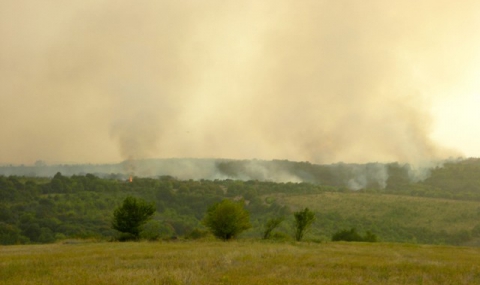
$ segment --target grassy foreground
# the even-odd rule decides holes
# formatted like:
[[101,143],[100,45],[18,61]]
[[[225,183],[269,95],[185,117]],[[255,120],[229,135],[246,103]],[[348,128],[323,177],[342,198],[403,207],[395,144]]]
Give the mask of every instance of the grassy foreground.
[[0,247],[0,284],[180,284],[480,284],[480,248],[396,244],[338,243],[315,244],[309,243],[265,243],[257,241],[217,242],[199,242],[81,243],[38,245],[8,246]]

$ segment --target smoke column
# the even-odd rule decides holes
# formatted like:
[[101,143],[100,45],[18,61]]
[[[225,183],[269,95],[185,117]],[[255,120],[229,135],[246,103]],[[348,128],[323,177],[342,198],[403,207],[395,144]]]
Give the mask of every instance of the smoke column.
[[152,157],[187,157],[285,159],[318,163],[347,162],[398,162],[416,163],[459,155],[454,151],[444,149],[430,138],[432,119],[429,113],[429,102],[440,96],[452,96],[473,81],[480,65],[478,34],[480,1],[464,1],[460,3],[432,1],[247,1],[111,1],[18,1],[8,0],[0,2],[0,115],[0,127],[5,135],[0,138],[0,158],[2,163],[32,163],[39,159],[54,162],[100,163]]

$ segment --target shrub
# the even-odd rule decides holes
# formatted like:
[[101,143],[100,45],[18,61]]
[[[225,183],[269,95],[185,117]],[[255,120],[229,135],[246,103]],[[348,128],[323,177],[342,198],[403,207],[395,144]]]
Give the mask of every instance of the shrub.
[[187,239],[194,239],[192,240],[201,239],[206,237],[210,234],[209,233],[208,231],[196,228],[195,228],[184,237]]
[[358,234],[355,228],[351,228],[350,230],[342,230],[335,233],[332,237],[332,241],[346,241],[350,242],[354,241],[363,242],[376,242],[377,240],[377,236],[369,231],[368,230],[363,238],[359,233]]
[[140,238],[145,239],[152,241],[162,239],[160,238],[170,237],[174,235],[174,230],[170,225],[160,221],[155,220],[151,220],[142,226],[142,229],[140,233]]
[[243,202],[234,202],[230,200],[224,200],[213,205],[208,208],[206,215],[202,222],[216,237],[226,241],[232,239],[242,232],[251,227],[249,219],[249,212],[244,209]]
[[304,235],[311,225],[315,219],[315,214],[307,208],[306,208],[302,211],[294,212],[295,224],[295,240],[297,241],[301,241]]

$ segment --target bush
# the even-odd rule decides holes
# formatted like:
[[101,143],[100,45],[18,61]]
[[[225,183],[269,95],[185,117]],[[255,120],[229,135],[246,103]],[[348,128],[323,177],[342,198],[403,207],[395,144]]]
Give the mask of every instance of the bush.
[[209,234],[209,232],[205,230],[200,230],[202,229],[195,228],[184,237],[187,239],[194,239],[192,240],[201,239],[207,237]]
[[378,240],[377,236],[369,231],[367,231],[365,236],[364,239],[365,242],[377,242]]
[[358,234],[355,228],[351,228],[350,230],[342,230],[335,233],[332,237],[332,241],[346,241],[350,242],[354,241],[361,242],[377,242],[377,236],[369,231],[368,230],[363,238],[360,234]]
[[315,214],[307,208],[306,208],[302,211],[294,212],[295,224],[295,240],[297,241],[301,241],[304,235],[311,225],[315,219]]
[[250,228],[251,226],[249,219],[249,212],[244,209],[243,202],[234,202],[230,200],[224,200],[213,205],[208,208],[206,215],[202,222],[216,237],[226,241],[235,237],[242,232]]
[[170,237],[174,235],[174,229],[169,225],[157,220],[149,220],[142,228],[142,230],[140,234],[140,238],[145,239],[152,241],[162,239],[160,238]]

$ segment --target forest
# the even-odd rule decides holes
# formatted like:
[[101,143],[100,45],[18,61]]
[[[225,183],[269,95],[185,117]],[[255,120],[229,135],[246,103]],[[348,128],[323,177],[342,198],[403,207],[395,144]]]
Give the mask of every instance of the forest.
[[[316,221],[304,240],[316,242],[328,241],[338,232],[354,229],[361,234],[368,232],[377,235],[380,241],[434,244],[469,245],[480,246],[480,158],[446,162],[430,169],[423,179],[412,177],[410,166],[396,163],[388,164],[354,164],[317,165],[304,162],[274,161],[255,161],[255,167],[262,166],[263,172],[252,172],[251,161],[226,161],[216,162],[216,172],[220,169],[223,174],[222,179],[184,179],[170,175],[134,176],[130,183],[127,174],[103,173],[80,173],[76,174],[57,172],[53,176],[41,176],[34,173],[21,175],[12,173],[0,176],[0,244],[50,243],[60,240],[79,238],[89,238],[112,241],[118,233],[111,226],[113,210],[128,196],[134,196],[156,204],[156,212],[152,220],[143,227],[142,238],[150,240],[181,238],[195,238],[203,235],[205,228],[201,222],[209,206],[224,199],[243,200],[250,215],[252,227],[239,238],[261,238],[264,225],[268,219],[281,217],[286,219],[271,237],[277,240],[293,240],[292,212],[307,207],[315,211]],[[276,171],[284,176],[295,177],[297,181],[289,182],[268,181]],[[0,169],[0,173],[24,171],[25,166],[5,166]]]

